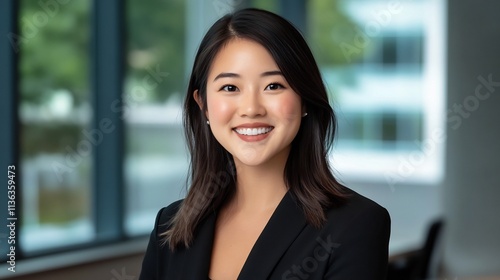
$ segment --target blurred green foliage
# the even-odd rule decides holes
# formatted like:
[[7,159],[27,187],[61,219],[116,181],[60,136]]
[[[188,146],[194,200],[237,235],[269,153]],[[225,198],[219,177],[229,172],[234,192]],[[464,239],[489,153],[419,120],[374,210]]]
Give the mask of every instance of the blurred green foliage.
[[[20,72],[21,80],[20,87],[22,102],[37,105],[49,103],[54,92],[61,89],[70,90],[75,107],[89,99],[90,79],[89,73],[91,44],[90,40],[91,16],[90,11],[92,2],[88,0],[80,1],[70,1],[66,4],[58,4],[47,9],[37,1],[20,1],[20,33],[14,42],[21,52],[20,59]],[[147,70],[158,68],[169,73],[168,78],[160,83],[154,90],[148,91],[148,101],[165,101],[171,94],[182,92],[185,85],[185,34],[185,0],[160,1],[156,0],[128,0],[125,4],[125,24],[126,43],[123,48],[126,53],[126,82],[130,85],[142,82],[143,77],[150,75]]]
[[28,120],[21,118],[21,129],[20,133],[21,147],[21,158],[27,158],[37,154],[47,154],[66,153],[66,147],[75,147],[81,136],[81,130],[88,124],[70,122],[66,123],[65,120],[53,121],[38,121],[43,115],[47,116],[52,113],[49,105],[56,93],[62,90],[71,96],[69,106],[75,107],[89,102],[90,32],[90,20],[91,0],[70,1],[64,4],[60,4],[56,1],[37,1],[25,0],[19,2],[19,33],[15,45],[20,51],[19,62],[21,117],[28,109],[31,116]]
[[[145,0],[141,1],[133,0],[126,0],[126,29],[127,67],[126,79],[129,89],[136,84],[141,85],[143,78],[150,75],[148,69],[159,69],[163,72],[169,72],[168,77],[159,83],[155,89],[147,92],[147,102],[162,102],[166,100],[172,95],[178,93],[184,93],[186,85],[185,57],[186,5],[186,0]],[[130,95],[129,90],[125,92]]]
[[[345,64],[349,62],[344,55],[340,47],[341,43],[345,43],[352,44],[354,36],[354,31],[357,26],[342,9],[342,0],[312,0],[307,2],[308,16],[307,21],[308,29],[308,37],[309,43],[317,61],[320,66],[337,66]],[[357,54],[350,58],[355,61],[363,55],[362,50]]]
[[53,92],[62,89],[70,90],[75,106],[88,99],[89,85],[89,60],[90,44],[89,40],[90,20],[89,12],[91,1],[71,1],[66,4],[62,5],[55,1],[56,5],[49,8],[44,8],[36,1],[20,1],[20,38],[16,43],[20,50],[20,74],[21,80],[20,87],[22,102],[39,105],[50,101]]

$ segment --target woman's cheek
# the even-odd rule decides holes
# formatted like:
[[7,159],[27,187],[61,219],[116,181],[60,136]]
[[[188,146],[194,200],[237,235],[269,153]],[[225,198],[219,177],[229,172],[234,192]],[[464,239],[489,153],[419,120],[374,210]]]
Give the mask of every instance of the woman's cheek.
[[301,118],[301,103],[299,97],[294,95],[289,95],[283,96],[277,103],[272,105],[279,114],[281,116],[289,122],[293,122]]
[[214,120],[224,121],[228,121],[231,117],[232,115],[231,111],[233,106],[230,101],[226,100],[223,98],[213,98],[208,100],[207,104],[209,113],[209,117]]

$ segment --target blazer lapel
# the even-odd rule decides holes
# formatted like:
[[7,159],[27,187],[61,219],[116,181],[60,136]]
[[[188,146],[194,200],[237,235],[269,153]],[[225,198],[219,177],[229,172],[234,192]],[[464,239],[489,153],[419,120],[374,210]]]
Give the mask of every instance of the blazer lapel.
[[293,199],[288,191],[269,220],[253,247],[239,275],[238,280],[244,280],[267,279],[280,259],[287,249],[297,236],[307,224],[303,212]]

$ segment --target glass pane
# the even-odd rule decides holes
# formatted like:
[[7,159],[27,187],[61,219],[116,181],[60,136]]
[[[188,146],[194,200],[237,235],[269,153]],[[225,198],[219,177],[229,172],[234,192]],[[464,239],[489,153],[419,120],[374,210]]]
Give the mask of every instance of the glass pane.
[[[443,16],[440,11],[442,1],[415,1],[329,0],[313,0],[307,2],[308,30],[307,36],[328,87],[338,115],[339,123],[338,140],[335,148],[342,154],[336,165],[341,172],[359,177],[368,171],[378,175],[383,180],[384,173],[396,170],[402,159],[407,158],[410,153],[422,151],[421,143],[432,136],[432,131],[443,127],[444,91],[444,63],[440,58],[444,48],[442,28]],[[442,173],[442,157],[439,151],[428,156],[427,164],[418,168],[413,178],[422,179],[430,173],[437,181]],[[367,157],[380,164],[368,164],[361,166],[357,162],[365,162]],[[443,144],[436,148],[443,152]]]
[[91,1],[35,1],[25,0],[20,2],[20,42],[20,101],[19,114],[21,129],[20,158],[22,170],[22,210],[23,216],[20,237],[25,251],[29,252],[77,243],[93,239],[93,228],[91,218],[91,154],[92,144],[87,137],[91,118],[91,109],[89,103],[89,26]]
[[[422,5],[413,5],[422,12],[408,19],[402,25],[400,14],[403,4],[396,5],[383,1],[337,1],[315,0],[309,2],[310,8],[309,20],[310,40],[321,68],[325,74],[325,78],[344,117],[340,119],[340,123],[339,140],[339,147],[356,145],[371,149],[373,145],[365,146],[361,143],[369,141],[377,147],[398,149],[406,145],[393,145],[394,143],[407,141],[407,137],[400,138],[398,119],[406,118],[407,112],[417,116],[422,114],[423,108],[422,89],[420,85],[423,81],[421,45],[422,39],[425,35],[423,24],[425,18]],[[379,121],[371,133],[358,134],[358,139],[354,138],[352,132],[358,128],[350,125],[357,125],[359,116],[368,113]],[[411,127],[405,130],[416,131],[420,129],[417,122],[407,122]],[[418,137],[410,141],[422,141]]]
[[186,53],[186,0],[146,1],[127,0],[126,5],[127,51],[127,63],[124,98],[126,102],[125,114],[126,134],[125,178],[127,193],[125,224],[126,232],[130,235],[143,234],[151,230],[157,210],[182,197],[188,165],[182,126],[181,106],[186,87],[187,56],[194,55]]

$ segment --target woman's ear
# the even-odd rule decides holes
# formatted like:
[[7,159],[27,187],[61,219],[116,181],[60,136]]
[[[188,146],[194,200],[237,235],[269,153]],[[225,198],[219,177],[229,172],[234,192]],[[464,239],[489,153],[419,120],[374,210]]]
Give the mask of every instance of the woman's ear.
[[198,105],[201,111],[202,109],[203,111],[203,103],[199,95],[199,91],[197,90],[196,89],[193,93],[193,97]]
[[200,110],[204,112],[207,118],[208,118],[208,111],[204,109],[203,102],[199,94],[199,91],[197,90],[196,89],[193,93],[193,97],[198,105],[200,109]]

